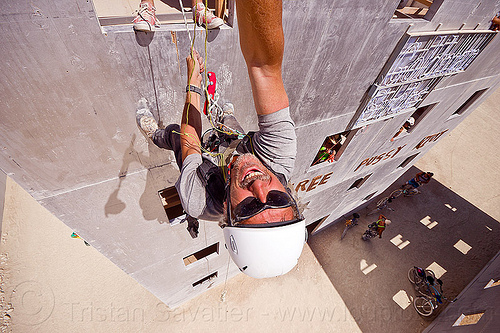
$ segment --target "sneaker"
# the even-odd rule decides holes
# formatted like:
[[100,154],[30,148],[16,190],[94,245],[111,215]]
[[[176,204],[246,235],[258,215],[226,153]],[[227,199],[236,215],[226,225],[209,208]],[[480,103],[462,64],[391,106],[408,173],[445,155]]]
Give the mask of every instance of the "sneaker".
[[234,115],[234,107],[232,103],[226,103],[222,106],[223,116],[230,115]]
[[155,29],[160,27],[160,24],[156,17],[155,12],[156,9],[150,3],[141,3],[139,8],[137,11],[137,15],[133,21],[133,26],[134,30],[139,31],[155,31]]
[[214,29],[224,24],[224,22],[221,18],[217,17],[208,9],[205,12],[205,7],[203,3],[197,3],[197,5],[193,7],[193,20],[200,26],[206,26],[207,29]]
[[151,139],[158,128],[157,122],[150,111],[147,107],[146,101],[143,97],[139,102],[139,107],[136,113],[136,120],[138,125],[143,132]]

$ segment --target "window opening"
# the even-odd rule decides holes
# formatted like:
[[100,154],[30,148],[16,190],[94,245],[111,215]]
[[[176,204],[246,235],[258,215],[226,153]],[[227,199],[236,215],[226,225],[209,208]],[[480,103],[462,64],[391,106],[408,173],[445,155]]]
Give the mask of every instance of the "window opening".
[[496,281],[493,279],[492,278],[484,288],[485,289],[493,287],[498,286],[500,285],[500,279],[496,280]]
[[371,199],[377,192],[374,192],[364,198],[363,201],[366,201]]
[[192,264],[214,253],[220,254],[219,253],[219,244],[218,242],[214,244],[201,250],[187,256],[183,258],[183,259],[185,266],[191,265]]
[[398,167],[399,168],[403,168],[407,166],[410,162],[414,160],[419,153],[412,155],[405,159]]
[[411,128],[415,125],[415,119],[412,114],[412,116],[409,117],[401,127],[395,134],[391,139],[391,141],[394,141],[397,137],[403,133],[407,134],[409,133]]
[[173,186],[166,189],[162,190],[158,192],[166,213],[171,223],[175,219],[179,217],[184,217],[184,213],[178,193],[175,187]]
[[[103,27],[122,25],[129,25],[132,29],[132,22],[136,15],[136,11],[139,7],[140,0],[133,1],[111,0],[93,0],[94,6],[99,23]],[[184,27],[184,18],[179,0],[156,0],[154,4],[156,9],[156,16],[159,21],[161,26],[176,24],[182,24]],[[232,26],[234,15],[234,0],[208,0],[208,9],[217,16],[223,19],[225,24]],[[192,4],[191,0],[182,0],[183,7],[188,24],[193,24]]]
[[331,163],[338,160],[341,156],[352,139],[357,131],[357,129],[353,130],[347,131],[329,136],[325,139],[314,159],[310,166],[314,166],[323,163],[327,161]]
[[[330,215],[327,215],[322,218],[315,221],[306,226],[307,233],[311,235],[315,233],[316,231],[329,216]],[[306,206],[307,208],[307,205]]]
[[218,274],[218,272],[215,272],[197,281],[192,284],[193,288],[199,285],[201,285],[211,281],[216,278],[217,278]]
[[360,188],[364,183],[372,174],[370,174],[362,178],[361,178],[355,181],[348,190],[348,191],[354,188]]
[[414,18],[421,19],[431,20],[432,17],[429,17],[436,12],[440,5],[442,1],[438,0],[401,0],[398,5],[393,15],[393,19],[416,19]]
[[455,111],[452,115],[452,116],[457,115],[462,115],[472,104],[488,90],[488,88],[487,88],[475,92],[472,96]]
[[404,136],[404,134],[408,134],[412,132],[415,128],[423,119],[438,103],[434,103],[434,104],[427,105],[422,107],[420,107],[413,113],[411,115],[405,122],[401,128],[399,130],[393,137],[391,140],[392,141],[400,135]]
[[481,318],[483,316],[484,312],[480,312],[482,313],[479,313],[467,315],[462,314],[453,325],[454,326],[461,326],[477,324],[477,323]]
[[409,117],[414,119],[414,124],[407,130],[410,134],[415,128],[427,115],[438,103],[433,103],[435,104],[432,104],[420,107]]

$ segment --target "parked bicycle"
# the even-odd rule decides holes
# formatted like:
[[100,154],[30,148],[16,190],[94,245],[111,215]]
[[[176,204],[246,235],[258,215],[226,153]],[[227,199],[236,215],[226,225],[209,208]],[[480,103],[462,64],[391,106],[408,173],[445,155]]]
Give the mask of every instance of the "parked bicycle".
[[408,271],[408,278],[415,287],[416,291],[421,294],[413,299],[413,306],[418,313],[423,316],[430,316],[437,307],[445,300],[451,302],[455,302],[456,299],[449,301],[443,294],[442,286],[443,284],[442,280],[435,278],[435,274],[430,270],[425,270],[422,268],[415,266]]
[[378,213],[382,210],[386,208],[391,211],[393,211],[395,210],[389,207],[388,208],[388,204],[392,202],[392,200],[396,198],[397,197],[393,195],[397,190],[387,197],[385,197],[379,200],[375,209],[370,212],[365,216],[367,216],[374,215],[372,214]]
[[349,229],[356,225],[358,225],[357,221],[360,216],[359,214],[355,213],[354,212],[352,219],[346,220],[344,229],[341,236],[341,240],[344,238],[348,230]]
[[395,198],[399,197],[401,195],[407,196],[411,196],[416,195],[421,193],[418,189],[413,186],[413,185],[407,183],[403,185],[402,184],[401,188],[396,190],[391,193],[394,197]]
[[362,236],[362,238],[365,242],[366,241],[377,236],[378,235],[376,222],[372,222],[374,223],[369,224],[367,229]]

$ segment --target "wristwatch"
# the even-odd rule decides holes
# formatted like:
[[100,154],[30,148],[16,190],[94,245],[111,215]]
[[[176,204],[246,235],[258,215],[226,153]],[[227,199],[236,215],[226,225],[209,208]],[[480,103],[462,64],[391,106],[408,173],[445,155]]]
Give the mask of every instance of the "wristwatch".
[[190,85],[192,84],[186,86],[186,92],[190,91],[196,93],[200,95],[202,95],[203,92],[202,89],[194,85]]

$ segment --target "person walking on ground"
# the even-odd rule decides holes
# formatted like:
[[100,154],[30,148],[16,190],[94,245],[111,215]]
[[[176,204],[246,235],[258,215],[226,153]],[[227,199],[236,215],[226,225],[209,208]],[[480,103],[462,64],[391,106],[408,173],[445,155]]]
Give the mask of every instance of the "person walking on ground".
[[421,185],[423,184],[427,184],[431,179],[434,174],[430,172],[420,172],[416,174],[415,177],[408,181],[407,184],[411,185],[414,187],[412,188],[417,188]]
[[377,232],[379,236],[379,238],[382,238],[382,234],[385,230],[387,225],[388,225],[392,222],[383,215],[381,214],[380,213],[379,218],[375,223],[375,224],[377,228]]

